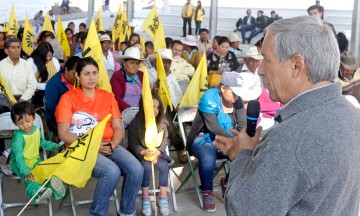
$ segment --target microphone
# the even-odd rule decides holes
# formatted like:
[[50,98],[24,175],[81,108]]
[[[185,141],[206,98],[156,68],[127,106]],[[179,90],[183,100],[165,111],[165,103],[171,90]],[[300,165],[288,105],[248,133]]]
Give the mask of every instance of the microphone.
[[247,111],[246,116],[247,114],[247,126],[246,131],[249,136],[252,137],[255,135],[256,131],[256,126],[258,119],[260,111],[260,103],[256,100],[250,100],[248,104]]

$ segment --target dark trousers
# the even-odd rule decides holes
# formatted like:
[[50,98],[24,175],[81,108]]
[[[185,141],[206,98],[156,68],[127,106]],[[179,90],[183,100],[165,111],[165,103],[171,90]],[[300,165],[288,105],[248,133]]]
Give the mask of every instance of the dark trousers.
[[192,33],[191,23],[192,19],[191,17],[187,18],[183,18],[183,37],[187,36],[186,35],[186,28],[187,22],[189,27],[188,30],[188,35],[191,35]]
[[203,21],[195,21],[196,27],[195,31],[195,35],[199,35],[199,32],[201,28],[201,22]]

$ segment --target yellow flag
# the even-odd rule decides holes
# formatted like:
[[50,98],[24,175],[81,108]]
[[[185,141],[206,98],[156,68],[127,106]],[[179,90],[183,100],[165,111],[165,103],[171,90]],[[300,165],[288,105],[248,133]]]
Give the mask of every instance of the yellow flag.
[[117,42],[116,41],[119,37],[120,32],[121,28],[121,24],[122,14],[123,16],[122,11],[122,4],[120,4],[116,17],[114,23],[112,34],[112,38],[113,42]]
[[142,35],[140,41],[141,44],[144,51],[145,51],[145,37],[146,36]]
[[147,17],[144,21],[142,25],[142,27],[144,30],[151,38],[155,38],[155,34],[159,26],[159,21],[158,14],[155,3],[151,11]]
[[112,114],[108,114],[98,125],[80,137],[68,147],[53,157],[50,158],[39,163],[32,171],[36,178],[41,184],[47,179],[53,177],[51,176],[56,176],[66,183],[81,188],[85,186],[87,182],[90,178],[94,167],[96,162],[98,153],[102,139],[106,124],[110,118]]
[[96,24],[95,22],[97,32],[105,30],[104,29],[101,15],[100,8],[99,8],[96,20]]
[[162,22],[163,21],[160,21],[159,26],[155,34],[154,43],[154,51],[157,52],[158,52],[158,50],[162,48],[166,48],[166,45],[164,33]]
[[5,23],[4,26],[4,31],[7,32],[8,32],[8,24]]
[[25,53],[30,56],[34,49],[33,43],[34,41],[34,37],[31,24],[30,23],[28,19],[28,17],[27,16],[24,25],[24,29],[22,41],[22,48]]
[[99,68],[99,76],[98,87],[102,89],[112,93],[112,89],[110,84],[109,79],[105,65],[104,59],[103,58],[101,45],[98,37],[95,25],[94,20],[92,19],[85,44],[83,53],[83,57],[93,57],[98,64]]
[[59,15],[58,18],[58,23],[57,38],[60,43],[62,48],[64,51],[66,56],[70,56],[71,51],[70,50],[70,46],[68,41],[64,30],[62,24],[62,22]]
[[[145,67],[143,80],[142,91],[142,101],[144,109],[145,119],[145,146],[149,149],[155,151],[157,147],[161,145],[164,135],[164,130],[162,130],[159,134],[158,131],[154,114],[153,102],[151,90],[149,82],[148,73],[147,68]],[[152,161],[153,160],[155,156],[151,157],[146,157],[145,155],[144,159],[148,161]]]
[[9,22],[7,26],[7,35],[14,35],[16,36],[18,31],[20,28],[20,26],[16,19],[15,11],[14,9],[14,5],[13,3],[10,15]]
[[120,30],[121,28],[120,35],[120,42],[122,42],[128,40],[131,34],[131,29],[129,25],[128,24],[127,15],[126,11],[124,11],[122,16],[121,19],[121,25]]
[[207,77],[208,76],[207,69],[207,65],[206,54],[204,54],[192,78],[190,83],[186,90],[179,107],[194,105],[198,105],[201,97],[208,88],[208,84]]
[[53,33],[54,34],[55,34],[54,31],[53,26],[52,26],[50,17],[47,11],[44,21],[42,31],[49,31]]
[[160,52],[157,52],[157,57],[156,64],[157,74],[159,82],[159,95],[165,108],[170,105],[170,109],[172,112],[173,108],[173,107],[170,95],[170,91],[167,83],[166,74],[164,68],[163,62],[161,57]]
[[16,103],[17,102],[9,88],[6,82],[0,74],[0,92],[6,94],[9,98],[9,99],[12,103]]

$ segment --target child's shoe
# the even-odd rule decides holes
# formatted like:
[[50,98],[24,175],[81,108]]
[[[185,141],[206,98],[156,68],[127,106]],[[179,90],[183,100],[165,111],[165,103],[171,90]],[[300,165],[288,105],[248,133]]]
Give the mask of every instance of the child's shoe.
[[58,196],[63,197],[65,195],[66,191],[65,187],[64,187],[63,183],[58,177],[54,176],[53,176],[50,181],[50,185],[52,189],[53,189]]
[[152,212],[151,207],[150,199],[149,197],[147,198],[142,198],[142,215],[145,216],[151,216]]
[[51,195],[52,195],[52,191],[51,188],[43,188],[39,193],[39,194],[36,200],[36,203],[42,203],[49,199],[50,199]]
[[160,214],[164,216],[170,215],[169,214],[169,208],[168,199],[166,198],[160,198],[160,196],[157,200],[157,206],[158,206],[160,210]]

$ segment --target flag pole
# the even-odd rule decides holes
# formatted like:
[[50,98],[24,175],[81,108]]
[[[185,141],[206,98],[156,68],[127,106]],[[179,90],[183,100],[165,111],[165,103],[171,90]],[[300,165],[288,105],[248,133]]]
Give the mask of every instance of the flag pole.
[[38,194],[41,190],[42,189],[44,188],[47,183],[51,180],[51,176],[41,187],[33,196],[23,208],[18,214],[17,216],[20,216],[22,213],[27,207],[31,202]]
[[157,216],[156,200],[156,193],[155,178],[154,169],[154,165],[151,161],[152,169],[152,177],[153,185],[154,201],[154,206],[155,216]]

